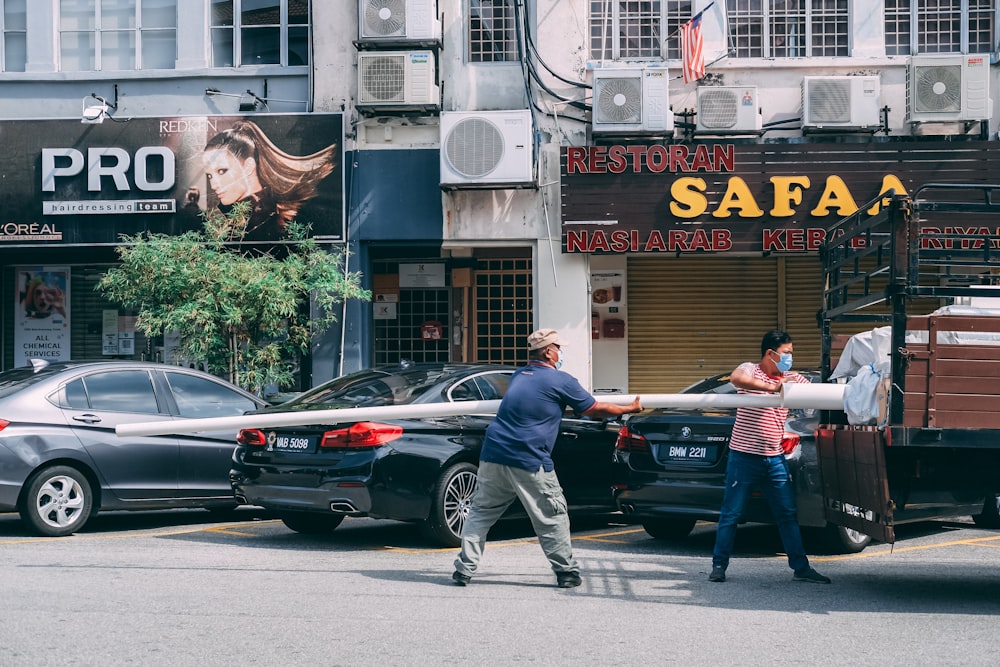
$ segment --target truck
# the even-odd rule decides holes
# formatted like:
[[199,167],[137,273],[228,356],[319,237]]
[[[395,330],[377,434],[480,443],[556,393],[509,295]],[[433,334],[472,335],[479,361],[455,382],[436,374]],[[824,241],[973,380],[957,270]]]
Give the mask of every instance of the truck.
[[[1000,491],[1000,185],[929,183],[908,194],[891,193],[875,199],[828,229],[820,248],[823,285],[818,321],[821,331],[821,374],[825,381],[860,349],[869,350],[872,365],[848,379],[845,395],[870,390],[873,408],[868,419],[837,410],[824,411],[816,432],[826,519],[889,544],[895,542],[895,526],[909,522],[968,515],[981,527],[1000,527],[997,496]],[[867,344],[850,349],[858,333],[873,325]],[[853,387],[859,391],[849,391],[856,380],[874,374],[878,378]]]

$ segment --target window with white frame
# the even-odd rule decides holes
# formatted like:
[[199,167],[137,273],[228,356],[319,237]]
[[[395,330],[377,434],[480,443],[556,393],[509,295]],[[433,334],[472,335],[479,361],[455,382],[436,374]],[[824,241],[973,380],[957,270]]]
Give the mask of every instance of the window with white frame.
[[468,19],[469,62],[509,62],[518,60],[516,31],[515,30],[514,0],[468,0]]
[[905,55],[927,53],[989,53],[993,51],[998,17],[997,0],[885,0],[885,38],[887,55]]
[[311,17],[309,0],[211,0],[211,17],[212,67],[225,67],[263,65],[305,66],[310,64],[309,30]]
[[3,47],[1,55],[2,59],[2,71],[9,72],[24,72],[26,67],[26,0],[3,0],[3,11],[0,17],[2,21],[2,29]]
[[591,58],[595,60],[681,60],[680,27],[693,17],[692,2],[688,0],[590,0],[589,28]]
[[731,43],[736,58],[764,58],[842,56],[850,56],[850,43],[849,0],[726,0]]
[[59,0],[59,39],[60,67],[62,71],[105,71],[147,69],[174,69],[176,60],[177,0]]

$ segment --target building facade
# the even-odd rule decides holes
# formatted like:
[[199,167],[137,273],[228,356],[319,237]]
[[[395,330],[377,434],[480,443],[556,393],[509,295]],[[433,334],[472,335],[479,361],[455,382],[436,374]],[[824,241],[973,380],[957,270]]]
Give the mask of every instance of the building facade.
[[[317,105],[350,106],[356,177],[365,206],[350,206],[350,241],[357,267],[369,272],[376,300],[366,329],[367,307],[358,307],[345,349],[355,346],[354,365],[409,358],[521,362],[523,335],[535,327],[557,327],[569,340],[567,368],[599,392],[668,392],[757,355],[760,334],[776,326],[793,332],[799,366],[818,364],[819,334],[815,321],[821,292],[817,244],[828,224],[892,190],[910,192],[926,182],[995,180],[994,168],[997,2],[833,2],[533,0],[454,0],[391,2],[359,0],[357,19],[336,21],[342,32],[317,58]],[[383,172],[387,153],[423,153],[431,170],[437,152],[441,212],[416,206],[402,193],[426,174]],[[681,28],[699,13],[705,75],[684,80]],[[383,66],[403,74],[399,97],[380,97],[379,85],[391,77]]]
[[[122,124],[106,118],[238,118],[307,117],[271,133],[297,137],[292,153],[339,141],[343,234],[337,236],[334,207],[322,209],[327,241],[350,250],[350,268],[364,273],[373,301],[345,303],[340,328],[317,341],[304,385],[375,364],[410,360],[524,362],[523,337],[537,327],[557,327],[568,341],[565,367],[598,393],[669,392],[755,356],[761,332],[779,326],[795,335],[797,365],[818,364],[819,240],[828,224],[887,193],[938,181],[1000,182],[994,166],[997,29],[1000,12],[996,0],[781,2],[750,0],[342,0],[310,4],[300,0],[136,0],[120,3],[49,0],[32,4],[4,0],[3,126],[18,130],[41,116],[105,135]],[[26,267],[70,273],[73,345],[112,330],[107,304],[83,302],[86,287],[114,258],[115,235],[80,242],[2,241],[6,295],[4,366],[15,363],[16,303]],[[698,14],[705,74],[683,75],[681,28]],[[120,232],[122,216],[76,216],[78,226],[98,219]],[[52,148],[92,147],[86,133]],[[118,335],[127,341],[129,313],[116,313]],[[136,352],[157,353],[156,345],[135,341]],[[56,168],[70,168],[73,158],[52,158]],[[38,182],[39,203],[52,199]]]

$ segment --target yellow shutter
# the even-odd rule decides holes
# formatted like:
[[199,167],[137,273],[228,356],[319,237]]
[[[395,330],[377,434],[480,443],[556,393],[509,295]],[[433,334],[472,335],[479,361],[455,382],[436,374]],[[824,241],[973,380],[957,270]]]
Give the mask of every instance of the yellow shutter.
[[[779,325],[777,257],[732,257],[700,255],[677,257],[635,257],[628,260],[629,392],[673,393],[698,380],[717,373],[730,371],[742,362],[760,360],[760,336]],[[818,281],[811,291],[818,294]]]

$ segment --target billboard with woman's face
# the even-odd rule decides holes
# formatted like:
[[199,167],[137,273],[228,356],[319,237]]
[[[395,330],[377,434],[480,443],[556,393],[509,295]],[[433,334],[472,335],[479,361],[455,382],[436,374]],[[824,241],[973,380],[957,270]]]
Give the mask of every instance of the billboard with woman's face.
[[121,235],[143,232],[174,234],[201,228],[206,210],[227,211],[242,202],[247,205],[246,228],[239,240],[250,243],[270,243],[286,241],[288,223],[295,221],[309,225],[313,237],[334,242],[344,241],[343,150],[343,114],[325,114],[267,114],[248,116],[190,116],[162,118],[133,118],[127,121],[86,124],[69,120],[0,121],[0,138],[7,154],[0,171],[5,186],[0,193],[0,206],[6,215],[0,222],[0,245],[62,245],[118,242]]

